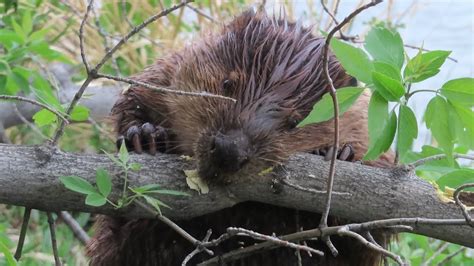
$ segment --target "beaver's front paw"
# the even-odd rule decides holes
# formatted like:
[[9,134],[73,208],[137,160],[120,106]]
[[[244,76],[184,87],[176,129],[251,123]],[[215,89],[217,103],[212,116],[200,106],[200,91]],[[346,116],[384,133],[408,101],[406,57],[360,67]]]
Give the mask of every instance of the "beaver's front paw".
[[[339,160],[348,161],[353,161],[355,156],[353,147],[349,144],[344,144],[338,151],[337,155],[337,159]],[[328,146],[330,147],[326,147],[319,149],[315,150],[311,153],[314,154],[324,156],[324,159],[327,161],[331,160],[332,155],[334,150],[332,146]]]
[[155,155],[157,151],[164,152],[168,149],[167,145],[168,141],[168,134],[165,128],[158,126],[153,125],[150,123],[145,123],[140,126],[132,126],[126,131],[125,135],[119,136],[116,143],[118,148],[125,142],[126,146],[129,151],[133,151],[140,154],[144,151],[152,155]]

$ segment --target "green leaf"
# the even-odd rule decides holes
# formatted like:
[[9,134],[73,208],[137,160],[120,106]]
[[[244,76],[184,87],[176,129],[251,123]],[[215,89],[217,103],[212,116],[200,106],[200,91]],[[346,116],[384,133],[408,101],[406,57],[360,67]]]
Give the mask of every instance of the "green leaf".
[[376,90],[372,95],[369,103],[368,116],[369,139],[370,143],[369,146],[373,146],[375,141],[379,138],[383,131],[383,127],[381,125],[385,124],[389,117],[388,108],[388,101],[383,98]]
[[12,48],[15,43],[18,44],[22,44],[23,42],[22,38],[16,33],[7,29],[0,29],[0,44],[4,46],[9,50],[12,49]]
[[439,145],[446,153],[449,157],[452,155],[453,145],[453,137],[450,131],[450,125],[448,113],[448,109],[447,102],[441,96],[436,96],[429,102],[427,108],[425,112],[425,121],[428,129],[430,129],[433,136],[435,138]]
[[86,121],[89,117],[89,109],[86,107],[81,105],[76,105],[71,113],[70,119],[77,122],[84,121]]
[[113,161],[116,165],[120,166],[124,165],[112,154],[107,153],[104,149],[103,151],[111,161]]
[[404,51],[403,42],[398,32],[393,32],[383,27],[373,27],[369,32],[365,38],[365,43],[364,47],[375,60],[381,61],[389,64],[395,67],[399,70],[402,68],[404,61]]
[[380,134],[376,140],[370,141],[371,144],[366,154],[362,160],[374,160],[378,158],[378,156],[389,149],[393,141],[395,134],[397,126],[397,118],[396,114],[393,110],[383,125],[382,130]]
[[377,72],[385,75],[391,78],[400,82],[402,81],[400,70],[397,70],[396,68],[389,64],[382,62],[378,61],[374,61],[373,63],[375,72]]
[[448,107],[447,105],[449,115],[450,127],[452,136],[456,136],[458,141],[462,144],[474,149],[474,113],[472,109],[467,107],[456,104],[452,102],[448,101]]
[[405,89],[401,82],[390,77],[384,74],[377,72],[373,72],[372,77],[375,87],[376,91],[377,91],[388,101],[398,102],[405,93]]
[[422,81],[437,74],[439,71],[439,69],[443,64],[451,52],[449,51],[444,51],[438,50],[424,53],[420,53],[410,60],[405,68],[404,73],[405,81],[414,83]]
[[[443,189],[447,186],[454,189],[464,184],[474,182],[474,170],[472,169],[464,168],[449,173],[444,175],[437,180],[437,183],[441,189]],[[466,189],[466,191],[474,191],[474,187],[470,189]]]
[[2,242],[0,242],[0,253],[3,253],[5,259],[7,264],[5,265],[12,266],[16,266],[17,264],[17,262],[7,246]]
[[85,201],[86,204],[92,206],[97,207],[102,206],[106,204],[106,198],[103,196],[97,193],[91,193],[93,194],[88,194]]
[[154,190],[162,188],[161,187],[161,186],[157,184],[150,184],[146,185],[138,187],[132,189],[134,192],[139,193],[139,194],[144,193],[150,190]]
[[67,188],[73,191],[84,194],[90,194],[97,193],[97,190],[86,180],[80,177],[76,176],[62,176],[61,175],[60,180],[65,186]]
[[96,182],[99,192],[106,198],[108,197],[110,193],[112,188],[112,184],[111,179],[108,173],[105,169],[99,168],[96,172]]
[[130,165],[130,169],[133,171],[140,171],[142,167],[142,165],[138,163],[131,163]]
[[[330,94],[326,93],[321,100],[316,103],[313,107],[313,109],[310,113],[304,120],[299,123],[298,127],[302,127],[306,125],[320,122],[329,120],[334,117],[334,111],[332,98]],[[364,89],[356,87],[347,87],[336,90],[336,94],[338,99],[339,115],[341,115],[349,109],[362,93]]]
[[46,34],[53,29],[51,28],[53,27],[46,27],[36,31],[31,34],[28,39],[33,42],[35,41],[39,41],[45,38]]
[[414,141],[418,135],[418,131],[417,122],[416,118],[413,112],[409,107],[405,105],[401,105],[400,107],[398,128],[397,143],[397,147],[400,157],[402,158],[405,156],[406,152],[410,150]]
[[28,76],[23,75],[25,74],[23,70],[21,68],[17,67],[14,67],[8,78],[15,82],[16,85],[18,89],[17,88],[17,92],[19,90],[25,93],[25,94],[29,94],[30,92],[30,88],[28,80]]
[[451,101],[457,103],[470,107],[474,107],[474,78],[460,78],[458,79],[454,79],[447,82],[442,86],[441,90],[441,94]]
[[35,123],[38,127],[40,127],[53,124],[54,123],[57,121],[57,116],[53,113],[46,109],[43,109],[37,112],[33,115],[33,119]]
[[373,66],[366,53],[361,49],[348,44],[335,38],[331,38],[331,48],[332,50],[347,73],[351,75],[357,79],[367,84],[373,83],[372,82],[371,72],[373,71]]
[[152,193],[163,194],[177,196],[191,196],[188,193],[179,191],[171,190],[161,189],[159,190],[150,190],[145,192],[148,193]]
[[129,154],[126,147],[125,142],[122,142],[122,144],[119,150],[119,152],[118,156],[119,160],[122,164],[126,165],[129,160]]

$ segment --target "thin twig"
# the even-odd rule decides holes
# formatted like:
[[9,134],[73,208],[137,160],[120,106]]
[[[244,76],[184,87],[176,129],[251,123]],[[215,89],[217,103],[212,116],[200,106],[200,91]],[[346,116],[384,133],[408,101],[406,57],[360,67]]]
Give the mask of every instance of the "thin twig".
[[30,103],[41,107],[53,113],[59,118],[63,121],[63,123],[67,124],[69,123],[67,119],[58,111],[47,105],[35,100],[20,96],[2,95],[0,95],[0,99],[8,100],[21,101]]
[[[191,253],[186,256],[181,265],[183,266],[187,265],[188,262],[196,255],[202,252],[203,251],[203,247],[201,246],[197,246]],[[212,231],[213,230],[209,229],[206,234],[202,241],[203,243],[208,242],[210,237],[212,233]]]
[[[321,4],[323,8],[324,11],[329,15],[332,20],[336,25],[336,27],[339,23],[335,16],[336,14],[339,3],[339,1],[338,0],[335,4],[335,13],[333,14],[327,7],[324,0],[321,0]],[[341,39],[349,41],[358,39],[358,36],[348,36],[343,33],[342,27],[337,31],[339,31],[340,37]],[[329,22],[326,30],[328,30],[332,24],[333,23]]]
[[90,237],[89,236],[84,230],[81,226],[74,218],[73,216],[66,211],[62,211],[57,214],[72,231],[78,240],[84,245],[85,245],[90,241]]
[[147,205],[137,200],[133,202],[136,204],[136,205],[153,214],[156,218],[157,219],[161,221],[170,227],[180,235],[187,240],[197,247],[202,246],[203,250],[207,252],[211,257],[214,253],[210,250],[203,246],[201,241],[198,240],[192,236],[172,221],[159,213],[158,212]]
[[459,195],[463,189],[474,187],[474,183],[468,183],[460,186],[456,189],[453,195],[455,201],[457,205],[461,208],[463,216],[465,217],[467,223],[472,227],[474,227],[474,221],[471,216],[470,217],[469,211],[464,204],[460,201],[459,196]]
[[93,7],[94,0],[90,0],[87,6],[86,13],[85,11],[84,17],[81,22],[79,29],[80,52],[83,63],[87,73],[91,72],[90,71],[90,67],[85,54],[84,41],[84,27],[90,13]]
[[51,212],[47,212],[47,215],[48,221],[51,237],[51,242],[53,251],[53,255],[55,260],[55,266],[61,266],[62,264],[59,257],[58,253],[56,237],[54,220],[52,216]]
[[[416,161],[408,165],[410,167],[411,167],[415,168],[424,164],[428,162],[433,161],[440,160],[445,158],[448,156],[445,154],[438,154],[436,155],[435,155],[423,158]],[[472,155],[468,155],[464,154],[454,153],[452,155],[454,159],[459,159],[457,158],[472,160],[474,161],[474,156]]]
[[320,256],[324,256],[324,252],[308,247],[308,246],[296,244],[282,239],[277,237],[261,234],[247,229],[234,227],[231,227],[227,228],[227,233],[233,235],[248,236],[257,240],[261,240],[271,242],[279,246],[282,246],[291,248],[299,250],[307,251]]
[[423,266],[428,266],[432,264],[430,263],[443,252],[448,247],[450,243],[448,242],[442,242],[434,253],[426,260],[420,265]]
[[159,87],[146,83],[131,79],[115,76],[110,75],[101,73],[96,73],[96,77],[100,78],[104,78],[118,81],[140,86],[160,92],[170,93],[178,95],[194,96],[199,97],[205,97],[216,98],[220,99],[229,100],[233,102],[237,101],[233,98],[228,97],[221,95],[212,94],[204,91],[202,92],[192,92],[177,90],[172,89],[163,87]]
[[[121,2],[122,16],[130,27],[133,28],[134,26],[134,25],[127,15],[126,4],[126,0],[122,0]],[[144,34],[141,31],[137,34],[139,34],[139,36],[147,40],[154,45],[159,46],[157,47],[162,47],[162,44],[154,40],[148,36]]]
[[185,6],[189,8],[197,14],[209,20],[214,23],[217,23],[217,20],[212,17],[211,16],[206,14],[198,8],[195,7],[191,5],[189,5]]
[[110,50],[102,59],[96,66],[93,70],[98,71],[103,65],[112,55],[117,50],[123,45],[133,36],[138,32],[151,23],[162,17],[167,15],[172,12],[180,8],[181,8],[189,3],[194,2],[194,0],[185,0],[180,3],[162,11],[159,13],[150,17],[143,22],[139,25],[135,27],[128,33],[113,47]]
[[377,244],[377,245],[370,242],[360,235],[347,229],[347,228],[344,227],[339,230],[338,231],[338,235],[351,237],[356,239],[364,245],[369,248],[375,251],[380,253],[385,256],[392,258],[399,266],[406,265],[401,259],[400,256],[397,255],[381,247]]
[[20,232],[17,248],[15,253],[14,258],[18,261],[20,260],[25,239],[26,233],[28,226],[29,220],[31,213],[31,208],[25,207],[25,211],[24,212],[22,226]]

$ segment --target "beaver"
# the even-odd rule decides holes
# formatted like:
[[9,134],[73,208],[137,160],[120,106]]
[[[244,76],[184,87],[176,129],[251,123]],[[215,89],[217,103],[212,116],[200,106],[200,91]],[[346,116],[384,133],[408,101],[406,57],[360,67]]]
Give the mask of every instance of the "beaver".
[[[206,92],[235,98],[237,102],[207,97],[192,97],[159,92],[139,86],[131,86],[114,105],[112,111],[120,141],[124,141],[129,149],[138,153],[146,152],[154,155],[160,152],[194,156],[199,174],[206,182],[225,185],[228,177],[253,165],[268,165],[283,164],[290,155],[299,152],[309,152],[330,157],[333,138],[333,122],[329,121],[300,128],[296,126],[312,109],[329,87],[322,71],[322,55],[325,39],[312,34],[310,29],[281,17],[270,16],[263,11],[246,10],[216,33],[210,33],[183,49],[158,60],[133,78],[156,86],[191,92]],[[195,247],[161,222],[147,219],[135,219],[101,216],[96,223],[96,233],[88,248],[91,265],[180,265],[184,259]],[[189,233],[199,239],[203,239],[208,229],[212,229],[214,237],[226,232],[227,226],[241,227],[261,233],[281,235],[317,227],[321,215],[255,202],[245,202],[217,212],[177,223]],[[325,245],[315,240],[307,240],[307,245],[325,251],[326,257],[310,256],[303,252],[297,257],[295,250],[283,247],[259,253],[232,262],[220,261],[222,265],[329,265],[378,265],[381,256],[348,238],[333,236],[332,240],[339,251],[339,256],[333,257]],[[340,140],[342,148],[338,152],[338,160],[360,161],[368,147],[367,111],[370,94],[364,93],[340,119]],[[329,53],[329,72],[336,88],[354,85],[355,79],[346,73],[334,55]],[[246,238],[235,237],[224,242],[213,250],[218,255],[255,243]],[[194,265],[211,257],[202,253],[193,258],[189,264]],[[380,245],[385,245],[386,239],[383,233],[377,232],[373,235]],[[389,157],[385,156],[371,164],[383,166],[389,164]],[[337,222],[337,218],[330,218],[331,223]]]

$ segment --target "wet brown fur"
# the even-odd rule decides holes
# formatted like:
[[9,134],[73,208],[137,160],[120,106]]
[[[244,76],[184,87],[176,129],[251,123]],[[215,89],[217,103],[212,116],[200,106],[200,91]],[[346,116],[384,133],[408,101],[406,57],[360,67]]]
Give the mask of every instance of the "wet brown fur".
[[[322,51],[324,39],[311,34],[310,30],[280,18],[271,18],[262,12],[247,11],[235,19],[218,33],[209,35],[180,51],[159,60],[134,78],[157,86],[186,91],[202,91],[229,96],[238,100],[236,104],[226,100],[200,97],[192,97],[161,93],[133,85],[114,106],[113,113],[116,119],[118,133],[123,135],[132,126],[149,122],[167,129],[169,136],[168,142],[160,147],[164,152],[196,156],[200,171],[209,182],[222,182],[215,179],[215,169],[208,163],[209,136],[231,132],[248,138],[250,164],[284,163],[288,156],[297,152],[308,152],[331,145],[333,140],[333,122],[329,121],[296,129],[293,125],[305,117],[326,91],[327,85],[322,73]],[[180,265],[184,257],[195,248],[160,222],[151,220],[131,220],[101,216],[96,225],[96,235],[88,247],[92,265]],[[198,239],[202,239],[209,228],[213,229],[213,237],[219,236],[229,226],[244,227],[261,233],[282,235],[305,229],[317,227],[319,219],[318,215],[259,203],[247,202],[209,215],[178,222],[181,226]],[[367,110],[369,94],[365,92],[350,109],[340,119],[340,144],[350,144],[354,148],[355,160],[361,160],[368,147]],[[381,257],[348,238],[334,237],[334,242],[341,254],[336,259],[328,255],[322,258],[301,252],[302,265],[378,265]],[[297,265],[297,257],[294,250],[286,248],[279,248],[223,265]],[[329,69],[336,88],[347,86],[352,82],[334,56],[330,54]],[[216,249],[216,254],[222,254],[236,248],[254,243],[247,238],[228,240]],[[381,159],[369,164],[381,166],[389,166],[390,155],[384,155]],[[331,253],[318,241],[308,241],[308,245],[324,250],[327,255]],[[202,254],[193,259],[189,265],[193,265],[210,257]],[[381,232],[374,235],[381,245],[386,239]]]

